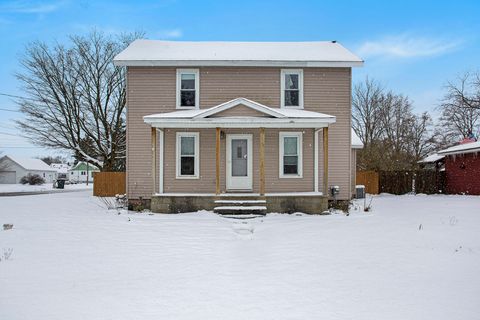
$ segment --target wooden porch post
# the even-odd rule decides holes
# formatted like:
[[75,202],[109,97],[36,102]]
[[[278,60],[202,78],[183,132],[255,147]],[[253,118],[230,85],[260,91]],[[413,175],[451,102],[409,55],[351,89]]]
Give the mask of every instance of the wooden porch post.
[[324,185],[323,187],[324,195],[328,197],[328,127],[324,127],[326,128],[323,128],[323,153],[324,157],[323,162],[323,181]]
[[318,193],[319,191],[319,154],[318,137],[320,129],[314,129],[314,192]]
[[157,144],[157,138],[156,133],[157,129],[155,127],[151,127],[151,141],[152,159],[151,164],[152,162],[152,167],[151,171],[152,175],[152,184],[153,188],[152,193],[156,193],[156,168],[157,152],[156,148]]
[[158,135],[159,143],[159,189],[159,193],[164,193],[164,182],[163,184],[164,176],[164,131],[165,130],[162,129],[158,130],[159,136]]
[[265,154],[265,128],[260,128],[260,151],[259,149],[260,164],[259,169],[260,167],[260,195],[263,196],[265,195],[265,160],[264,162]]
[[218,126],[216,129],[216,175],[216,195],[220,194],[220,129]]

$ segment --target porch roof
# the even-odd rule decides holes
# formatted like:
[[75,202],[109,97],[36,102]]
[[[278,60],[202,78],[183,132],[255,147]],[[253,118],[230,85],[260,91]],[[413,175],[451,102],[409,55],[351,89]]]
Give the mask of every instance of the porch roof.
[[[258,128],[262,127],[269,128],[319,128],[326,127],[330,124],[336,122],[336,117],[331,115],[298,109],[273,108],[245,98],[237,98],[216,106],[205,109],[181,110],[173,112],[148,115],[144,117],[144,122],[154,127],[163,128],[213,128],[217,127],[224,128]],[[253,116],[217,117],[210,117],[216,114],[235,107],[239,105],[243,105],[266,115],[257,117]]]

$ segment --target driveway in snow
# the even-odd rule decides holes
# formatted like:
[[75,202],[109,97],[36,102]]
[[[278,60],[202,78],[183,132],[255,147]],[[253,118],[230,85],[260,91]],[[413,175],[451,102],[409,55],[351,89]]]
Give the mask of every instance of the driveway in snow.
[[0,198],[0,224],[13,223],[13,229],[0,232],[0,319],[325,319],[478,319],[480,312],[480,197],[466,196],[381,196],[373,198],[373,212],[354,211],[351,215],[316,216],[271,214],[265,217],[247,221],[226,219],[207,212],[173,215],[153,215],[108,211],[86,191],[43,196],[7,197]]

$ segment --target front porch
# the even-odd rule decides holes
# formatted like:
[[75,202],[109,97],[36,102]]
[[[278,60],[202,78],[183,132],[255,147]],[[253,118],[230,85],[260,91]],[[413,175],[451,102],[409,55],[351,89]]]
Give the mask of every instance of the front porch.
[[[275,193],[262,195],[251,193],[226,193],[217,195],[215,194],[195,194],[187,193],[157,194],[152,196],[151,203],[151,208],[152,212],[161,213],[170,213],[193,212],[201,210],[213,211],[220,206],[245,206],[246,201],[263,201],[256,204],[249,202],[251,206],[259,207],[264,206],[264,213],[271,213],[275,212],[282,213],[288,213],[301,212],[311,214],[321,214],[328,209],[328,198],[321,193],[309,192],[293,192],[289,193]],[[239,210],[233,210],[227,213],[233,213],[236,211],[243,213]]]
[[151,171],[154,194],[151,199],[151,208],[153,212],[166,213],[188,212],[200,210],[213,210],[223,207],[238,210],[249,210],[243,207],[245,203],[257,203],[256,208],[268,212],[301,212],[319,214],[327,209],[328,201],[328,125],[335,122],[335,117],[319,113],[300,110],[283,110],[267,107],[247,99],[239,98],[213,108],[201,110],[178,111],[167,114],[152,115],[144,118],[145,122],[151,125],[152,167]]

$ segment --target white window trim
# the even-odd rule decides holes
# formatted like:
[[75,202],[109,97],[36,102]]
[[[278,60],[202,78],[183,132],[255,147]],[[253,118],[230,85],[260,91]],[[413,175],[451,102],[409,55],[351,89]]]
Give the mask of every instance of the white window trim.
[[[176,135],[176,179],[199,179],[199,168],[200,168],[199,164],[200,160],[199,155],[199,132],[177,132]],[[194,156],[195,160],[194,167],[194,175],[181,175],[181,163],[180,159],[181,149],[181,137],[195,137],[195,144],[194,142],[195,149]]]
[[[279,135],[279,178],[303,178],[303,136],[302,132],[280,132]],[[298,174],[284,174],[284,137],[296,137],[298,142],[297,144],[298,164]]]
[[[281,100],[280,104],[281,108],[296,109],[302,109],[304,108],[303,79],[303,69],[281,69],[281,82],[280,80],[281,86]],[[287,75],[288,74],[297,74],[299,79],[299,106],[285,106],[285,75]]]
[[[177,69],[176,78],[176,109],[199,109],[200,86],[199,77],[199,69]],[[181,106],[180,104],[181,100],[180,96],[181,82],[181,75],[184,74],[194,74],[195,76],[195,106],[191,107]]]

